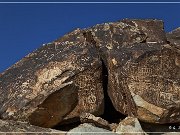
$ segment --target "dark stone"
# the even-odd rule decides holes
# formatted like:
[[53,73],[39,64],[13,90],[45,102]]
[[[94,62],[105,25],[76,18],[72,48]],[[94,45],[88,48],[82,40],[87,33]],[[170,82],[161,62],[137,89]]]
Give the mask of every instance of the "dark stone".
[[[0,118],[4,120],[15,120],[29,122],[34,125],[45,127],[53,127],[60,124],[75,122],[71,119],[78,119],[81,113],[90,113],[96,116],[101,116],[104,112],[104,95],[103,88],[107,92],[111,102],[105,102],[113,105],[117,112],[130,116],[134,116],[143,121],[154,123],[171,123],[180,122],[180,91],[180,62],[179,39],[179,29],[167,34],[168,39],[166,39],[166,35],[163,29],[163,22],[160,20],[147,19],[143,20],[133,19],[125,19],[121,21],[101,24],[82,30],[78,29],[67,34],[51,43],[45,45],[34,51],[12,66],[0,75]],[[103,73],[107,74],[107,79],[105,82]],[[107,73],[103,72],[105,66]]]
[[146,37],[145,41],[142,42],[151,43],[167,43],[166,35],[164,31],[164,24],[162,20],[150,19],[141,19],[143,20],[137,19],[125,19],[121,22],[123,22],[131,26],[137,27],[135,28],[138,29],[143,32],[137,36],[136,39],[140,38],[139,37],[139,36],[146,35]]
[[107,23],[95,26],[88,30],[92,33],[101,57],[107,68],[108,72],[108,93],[111,100],[116,110],[124,114],[131,116],[137,116],[140,120],[155,123],[172,123],[180,121],[178,113],[180,109],[179,104],[179,90],[180,86],[179,81],[180,76],[179,72],[180,58],[179,52],[172,46],[167,43],[166,35],[163,29],[163,25],[162,21],[156,20],[146,20],[126,19],[121,21],[113,23]]
[[0,102],[0,117],[5,120],[7,119],[24,121],[28,121],[33,124],[44,127],[52,127],[64,120],[75,117],[78,117],[81,112],[89,112],[96,115],[100,115],[104,112],[103,105],[103,94],[101,74],[101,62],[98,55],[97,51],[94,47],[94,44],[89,42],[84,35],[84,31],[77,29],[72,32],[53,42],[43,46],[31,53],[8,69],[1,75],[0,80],[0,91],[1,95]]

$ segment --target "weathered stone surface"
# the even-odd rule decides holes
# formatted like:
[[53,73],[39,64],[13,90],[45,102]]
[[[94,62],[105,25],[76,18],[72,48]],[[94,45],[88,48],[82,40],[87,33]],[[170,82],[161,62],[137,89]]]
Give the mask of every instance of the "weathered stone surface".
[[[133,26],[137,28],[135,29],[139,29],[143,34],[141,35],[145,35],[146,38],[144,42],[149,43],[164,43],[168,42],[166,40],[166,35],[165,35],[163,22],[162,20],[150,19],[146,19],[142,20],[138,19],[125,19],[123,20],[122,21],[122,22],[132,27]],[[141,34],[140,34],[136,37],[135,41],[136,40],[140,39]]]
[[96,127],[105,128],[103,129],[108,129],[109,130],[110,129],[110,125],[109,125],[108,121],[105,120],[100,117],[97,117],[89,113],[83,113],[80,115],[80,119],[81,123],[93,123]]
[[94,47],[93,43],[85,37],[85,32],[78,29],[51,43],[43,46],[31,53],[8,69],[1,75],[0,80],[0,92],[1,96],[0,101],[0,115],[1,119],[8,119],[24,121],[28,121],[34,125],[37,125],[43,127],[51,127],[55,125],[65,119],[73,118],[74,117],[78,117],[80,113],[85,112],[89,112],[96,115],[99,115],[103,113],[103,94],[101,78],[101,62],[98,55],[97,51]]
[[17,122],[10,120],[5,120],[7,121],[0,120],[0,134],[3,133],[8,133],[6,132],[13,134],[11,133],[17,134],[21,133],[22,134],[26,134],[31,133],[35,134],[35,133],[39,134],[37,133],[49,134],[58,133],[60,135],[65,135],[65,133],[61,131],[51,129],[38,127],[36,126],[34,126],[24,122],[19,122],[15,121]]
[[[177,52],[167,48],[165,46],[158,44],[151,44],[143,43],[135,45],[130,49],[123,51],[124,55],[120,55],[116,52],[112,53],[109,59],[110,66],[110,71],[112,71],[110,75],[110,80],[113,88],[114,86],[115,88],[113,92],[114,93],[108,92],[113,95],[111,96],[114,101],[122,110],[126,111],[129,115],[132,113],[140,119],[146,121],[156,123],[156,122],[161,123],[166,123],[177,122],[180,120],[178,116],[179,116],[179,87],[180,89],[179,78],[180,76],[178,63],[176,63],[180,58]],[[116,84],[118,84],[119,88],[123,89],[124,93],[120,96],[116,95],[118,89]],[[124,107],[121,107],[122,104],[118,104],[119,99],[125,99],[125,103]],[[119,59],[127,61],[123,66],[118,66],[122,63]],[[113,64],[113,60],[117,61],[117,64]],[[114,78],[117,79],[113,82]],[[130,113],[127,112],[131,109]],[[132,102],[131,104],[128,102]],[[131,99],[130,94],[132,97]]]
[[92,135],[96,134],[101,135],[117,135],[117,134],[105,129],[99,128],[94,126],[90,124],[85,123],[83,124],[82,124],[79,126],[71,130],[66,134],[69,135],[80,135],[84,134],[88,135]]
[[166,34],[167,38],[168,41],[172,44],[176,45],[176,48],[177,46],[180,50],[180,27]]
[[[141,52],[142,54],[137,57],[133,53],[132,59],[128,61],[126,66],[124,66],[126,78],[126,83],[135,103],[137,110],[137,114],[139,119],[150,122],[157,123],[172,123],[180,121],[179,117],[180,103],[179,97],[180,81],[179,82],[180,76],[180,70],[178,62],[180,59],[179,53],[174,50],[167,47],[169,45],[161,45],[155,44],[157,45],[147,44],[142,44],[140,45],[134,46],[133,52],[137,53]],[[137,47],[140,49],[136,51]]]
[[31,124],[43,127],[52,127],[56,125],[60,122],[65,122],[70,121],[74,118],[79,117],[82,112],[90,113],[96,116],[103,114],[104,108],[104,99],[102,83],[102,60],[108,71],[108,94],[116,110],[126,115],[135,116],[143,121],[154,123],[171,123],[180,122],[180,58],[178,29],[172,32],[167,34],[168,40],[171,43],[167,42],[166,35],[163,29],[163,22],[159,20],[155,20],[149,19],[145,20],[129,19],[125,19],[121,21],[101,24],[82,30],[78,29],[51,43],[45,45],[31,53],[8,69],[0,75],[0,118],[4,120],[16,120],[30,122]]
[[91,29],[96,45],[99,49],[100,54],[107,68],[108,72],[108,92],[113,104],[116,109],[121,112],[130,116],[136,116],[143,121],[155,123],[172,123],[180,121],[179,115],[180,105],[179,95],[180,83],[179,78],[180,80],[180,65],[180,56],[178,51],[168,44],[163,29],[163,25],[162,21],[154,20],[127,20],[127,19],[120,22],[112,23],[106,23],[101,25],[97,25]]
[[122,121],[121,121],[116,129],[116,133],[126,135],[130,134],[137,135],[143,135],[147,134],[143,131],[141,126],[137,118],[129,117],[126,118]]

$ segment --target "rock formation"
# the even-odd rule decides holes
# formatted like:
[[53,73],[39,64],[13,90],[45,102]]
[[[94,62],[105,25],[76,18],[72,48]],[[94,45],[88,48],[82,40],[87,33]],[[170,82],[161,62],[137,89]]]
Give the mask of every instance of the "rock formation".
[[[143,122],[154,124],[159,124],[180,123],[180,32],[179,28],[166,34],[163,27],[163,22],[160,20],[146,19],[142,20],[134,19],[125,19],[121,21],[99,24],[89,28],[83,29],[77,29],[50,43],[44,45],[38,49],[26,56],[21,60],[9,68],[4,72],[0,74],[0,118],[3,122],[16,121],[26,122],[36,126],[49,128],[74,123],[78,121],[85,124],[72,130],[69,134],[75,131],[103,132],[107,130],[115,130],[118,123],[111,123],[103,119],[104,113],[108,111],[108,106],[105,107],[107,96],[109,97],[114,108],[121,114],[135,118],[134,123]],[[107,72],[107,78],[103,78],[104,74],[104,68]],[[126,123],[127,127],[131,127],[133,119],[131,123]],[[98,127],[92,127],[85,123],[89,123]],[[123,121],[119,126],[118,130],[121,129]],[[103,94],[108,91],[108,95]]]
[[115,108],[119,111],[130,116],[135,116],[143,121],[155,123],[172,123],[180,121],[179,117],[179,94],[180,84],[179,80],[180,76],[179,71],[179,64],[180,57],[179,52],[174,49],[171,45],[167,43],[166,35],[163,29],[163,22],[158,20],[146,20],[126,19],[120,22],[112,23],[106,23],[101,25],[97,25],[90,29],[88,29],[92,34],[96,43],[97,48],[99,49],[100,55],[107,68],[108,72],[108,92],[111,99]]
[[90,44],[84,36],[85,32],[77,29],[58,40],[50,44],[45,45],[31,53],[4,72],[0,79],[0,90],[1,96],[0,101],[0,114],[2,119],[8,119],[25,121],[29,121],[31,124],[44,127],[50,127],[54,126],[60,122],[69,118],[73,118],[79,116],[79,113],[84,111],[99,115],[103,113],[103,94],[101,74],[101,62],[98,53],[93,44]]
[[135,135],[145,135],[145,133],[142,128],[137,118],[129,117],[126,118],[120,122],[117,128],[116,129],[116,133],[120,134],[124,134],[131,133]]

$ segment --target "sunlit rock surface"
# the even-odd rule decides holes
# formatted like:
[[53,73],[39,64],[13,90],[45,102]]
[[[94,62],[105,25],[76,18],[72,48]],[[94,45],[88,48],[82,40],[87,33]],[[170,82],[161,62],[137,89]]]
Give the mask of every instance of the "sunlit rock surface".
[[[162,20],[150,19],[126,19],[119,21],[100,24],[84,29],[77,29],[50,43],[44,45],[23,58],[4,72],[0,74],[0,118],[5,122],[10,121],[8,120],[25,122],[36,126],[50,128],[59,127],[77,122],[86,123],[91,123],[113,131],[118,123],[111,123],[103,118],[112,118],[105,113],[112,111],[110,108],[114,108],[118,113],[113,114],[136,118],[141,122],[156,124],[163,124],[180,123],[180,29],[178,28],[169,33],[165,33]],[[81,117],[83,114],[88,114],[93,117]],[[111,103],[108,108],[107,104],[108,97]],[[113,117],[119,119],[114,121],[122,121],[117,117]],[[97,129],[101,131],[106,129]],[[75,127],[79,126],[75,124]]]

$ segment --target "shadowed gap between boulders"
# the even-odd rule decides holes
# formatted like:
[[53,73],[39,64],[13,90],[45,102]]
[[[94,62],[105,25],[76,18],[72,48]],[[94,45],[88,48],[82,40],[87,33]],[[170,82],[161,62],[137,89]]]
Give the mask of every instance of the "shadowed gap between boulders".
[[[99,116],[102,118],[106,120],[110,123],[119,123],[120,121],[121,120],[125,118],[126,116],[121,113],[117,111],[116,110],[113,105],[108,95],[108,91],[107,93],[108,87],[108,72],[107,68],[102,60],[102,75],[103,81],[102,79],[103,84],[104,96],[104,111],[103,115]],[[66,124],[59,123],[59,124],[53,127],[53,129],[64,131],[69,131],[69,130],[74,128],[80,125],[81,123],[79,119],[75,119],[77,120],[72,120],[72,123]]]
[[103,82],[104,98],[104,114],[100,116],[102,118],[106,120],[110,123],[119,123],[120,121],[121,120],[125,118],[126,116],[121,113],[117,111],[116,110],[113,105],[109,96],[108,95],[108,71],[107,67],[106,67],[104,62],[102,60],[102,70]]

